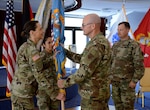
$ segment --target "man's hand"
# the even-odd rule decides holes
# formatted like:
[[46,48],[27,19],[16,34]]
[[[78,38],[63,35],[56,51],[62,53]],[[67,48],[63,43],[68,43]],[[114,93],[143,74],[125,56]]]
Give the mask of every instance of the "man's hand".
[[57,81],[57,86],[60,88],[64,88],[64,84],[63,86],[64,80],[60,79]]
[[56,97],[57,100],[61,100],[65,101],[66,98],[64,93],[59,93]]

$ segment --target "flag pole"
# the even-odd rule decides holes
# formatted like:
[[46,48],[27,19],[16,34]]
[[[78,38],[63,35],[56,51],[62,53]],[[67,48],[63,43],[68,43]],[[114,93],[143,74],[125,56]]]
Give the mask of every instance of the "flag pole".
[[[63,105],[65,105],[63,100],[61,100],[61,106],[62,110],[65,110],[65,106]],[[62,4],[64,8],[64,0],[62,0]],[[64,88],[63,91],[65,91]]]
[[[122,6],[122,8],[124,15],[126,15],[125,5],[125,0]],[[131,28],[129,29],[131,30],[129,30],[132,35],[131,37],[134,39],[135,39]],[[128,23],[128,19],[127,16],[124,17],[126,18],[126,19]]]
[[[65,110],[65,104],[63,100],[61,100],[61,109],[64,110]],[[62,0],[62,4],[64,8],[64,0]],[[63,91],[65,91],[64,88]]]
[[64,110],[65,110],[64,102],[65,101],[61,100],[61,109]]
[[[52,29],[54,45],[53,47],[54,51],[56,48],[56,51],[60,51],[59,54],[56,55],[55,61],[55,65],[57,77],[57,79],[63,78],[64,77],[66,73],[65,66],[66,59],[64,50],[62,46],[59,44],[64,44],[65,39],[64,34],[64,0],[52,0],[52,10],[51,21]],[[61,110],[65,110],[65,107],[64,100],[61,100]],[[59,89],[60,94],[61,93],[66,94],[65,89]]]

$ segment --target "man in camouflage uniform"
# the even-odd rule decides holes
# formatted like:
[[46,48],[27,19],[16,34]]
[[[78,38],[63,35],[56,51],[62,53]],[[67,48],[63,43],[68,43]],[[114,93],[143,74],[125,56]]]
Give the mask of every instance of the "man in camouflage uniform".
[[36,47],[37,42],[42,38],[43,38],[43,30],[41,26],[38,22],[39,21],[30,21],[26,23],[23,30],[22,35],[23,36],[29,38],[26,40],[28,41],[21,45],[21,46],[18,51],[17,58],[17,68],[11,84],[11,99],[13,107],[14,110],[34,110],[34,107],[33,96],[36,95],[37,87],[39,87],[44,90],[48,92],[47,93],[52,100],[54,100],[59,99],[59,100],[63,99],[63,95],[59,93],[59,87],[53,88],[52,87],[50,80],[45,77],[44,67],[43,63],[42,58],[39,51]]
[[79,93],[81,96],[81,109],[84,110],[108,110],[108,102],[110,95],[110,87],[109,89],[110,83],[108,79],[107,79],[109,71],[109,69],[111,58],[110,46],[108,41],[100,31],[100,28],[101,20],[99,16],[95,14],[90,14],[86,16],[85,16],[83,20],[82,29],[84,33],[84,35],[86,35],[91,39],[87,44],[82,54],[76,54],[66,50],[65,51],[68,58],[77,63],[80,63],[80,66],[76,73],[69,76],[67,79],[63,80],[62,79],[57,81],[58,87],[62,88],[66,88],[74,84],[78,84],[79,86]]
[[112,48],[112,63],[111,67],[112,83],[112,94],[116,110],[134,110],[135,92],[136,83],[138,82],[143,75],[144,71],[143,58],[142,50],[141,52],[140,46],[137,42],[129,38],[128,33],[130,29],[130,24],[127,22],[120,22],[118,26],[118,34],[121,40],[114,44]]

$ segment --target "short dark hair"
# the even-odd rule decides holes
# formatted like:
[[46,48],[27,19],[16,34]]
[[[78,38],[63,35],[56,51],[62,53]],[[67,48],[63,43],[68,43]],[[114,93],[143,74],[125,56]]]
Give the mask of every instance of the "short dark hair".
[[123,21],[124,22],[120,22],[118,25],[118,26],[122,24],[124,24],[125,27],[129,29],[130,29],[130,25],[129,22]]

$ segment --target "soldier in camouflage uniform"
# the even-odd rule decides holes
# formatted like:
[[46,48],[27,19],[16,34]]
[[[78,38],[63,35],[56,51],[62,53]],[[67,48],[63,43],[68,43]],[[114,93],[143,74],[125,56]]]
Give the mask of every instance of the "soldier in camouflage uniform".
[[139,43],[129,38],[128,33],[130,29],[130,24],[127,22],[120,22],[118,26],[118,34],[121,40],[114,44],[112,48],[112,63],[111,67],[112,81],[112,94],[116,110],[134,110],[135,92],[136,83],[138,82],[143,75],[144,72],[143,57],[142,51],[141,51]]
[[57,82],[59,88],[66,88],[74,84],[78,84],[79,86],[79,93],[81,96],[81,109],[84,110],[108,110],[108,103],[110,95],[110,90],[109,85],[110,87],[110,82],[107,78],[108,76],[111,58],[111,54],[110,45],[108,41],[100,31],[100,27],[101,21],[99,16],[95,14],[90,14],[86,16],[85,16],[83,20],[82,29],[85,35],[92,39],[87,43],[87,44],[82,54],[76,54],[67,50],[65,50],[67,57],[73,61],[77,63],[80,63],[80,66],[76,73],[71,75],[66,79],[64,80],[62,79]]
[[[49,80],[51,85],[51,89],[54,89],[54,91],[57,86],[57,77],[56,73],[55,66],[53,58],[53,51],[52,53],[53,46],[53,42],[52,37],[45,37],[43,41],[43,46],[44,50],[41,52],[42,60],[44,64],[44,69],[46,70],[42,71],[45,73],[45,77]],[[43,89],[40,87],[38,87],[37,98],[37,102],[39,110],[58,110],[59,105],[59,101],[58,100],[54,101],[50,99],[49,94],[48,95],[47,90]]]
[[42,60],[42,56],[41,58],[40,53],[36,47],[37,42],[41,39],[43,38],[43,30],[41,26],[38,22],[39,21],[30,21],[25,24],[25,25],[22,32],[22,36],[29,38],[26,40],[28,41],[21,45],[21,46],[18,51],[17,58],[17,68],[11,84],[11,99],[13,107],[14,110],[34,110],[34,105],[33,96],[36,95],[37,87],[46,91],[50,98],[54,100],[59,99],[63,99],[63,94],[59,93],[59,89],[57,88],[55,88],[55,89],[51,87],[52,85],[50,80],[46,78],[45,74],[44,73],[44,66]]

